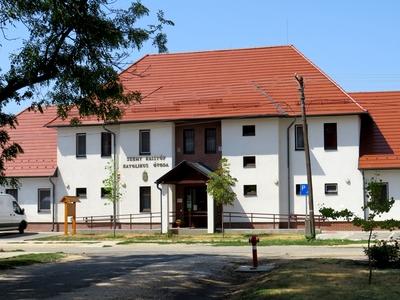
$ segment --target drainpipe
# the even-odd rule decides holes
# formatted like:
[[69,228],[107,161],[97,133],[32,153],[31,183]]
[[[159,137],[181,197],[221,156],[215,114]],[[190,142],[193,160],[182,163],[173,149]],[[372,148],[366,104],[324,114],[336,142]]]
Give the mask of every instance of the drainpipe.
[[159,183],[156,183],[156,186],[157,188],[160,192],[160,226],[161,224],[160,229],[162,234],[162,214],[163,210],[162,209],[163,205],[162,201],[163,203],[162,198],[162,189],[159,185]]
[[288,194],[288,229],[290,229],[290,224],[291,204],[291,180],[290,161],[290,130],[291,128],[295,123],[297,119],[296,116],[292,122],[291,122],[287,128],[287,181],[288,185],[287,190]]
[[360,171],[362,172],[363,191],[363,196],[364,210],[363,208],[364,216],[364,220],[367,220],[369,212],[368,212],[366,207],[365,209],[367,202],[366,195],[365,184],[366,186],[365,181],[365,174],[364,170]]
[[48,179],[52,186],[52,227],[51,231],[54,232],[55,230],[55,191],[56,187],[54,182],[52,181],[52,177],[50,176],[49,175]]
[[[104,124],[102,126],[104,130],[112,135],[113,143],[113,157],[114,171],[113,186],[115,192],[116,189],[117,164],[116,157],[116,133],[106,128]],[[114,192],[113,206],[113,216],[115,216],[115,218],[113,218],[113,225],[114,231],[115,233],[116,223],[116,195]]]

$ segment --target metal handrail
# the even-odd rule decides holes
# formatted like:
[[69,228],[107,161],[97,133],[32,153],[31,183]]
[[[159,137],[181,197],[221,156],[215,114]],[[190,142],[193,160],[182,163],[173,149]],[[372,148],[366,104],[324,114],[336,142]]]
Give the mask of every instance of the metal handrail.
[[[307,217],[305,214],[285,214],[242,212],[225,211],[223,216],[224,224],[228,223],[230,228],[233,228],[231,224],[238,223],[245,223],[236,221],[240,220],[247,219],[249,224],[259,223],[263,220],[269,223],[272,223],[274,228],[281,222],[288,222],[296,226],[300,223],[304,223]],[[153,225],[161,223],[161,212],[144,212],[142,213],[121,214],[116,216],[116,222],[119,224],[123,223],[128,224],[131,230],[135,224],[149,224],[151,230],[153,229]],[[96,224],[102,223],[113,224],[113,215],[95,215],[93,216],[83,216],[77,217],[77,221],[88,224],[92,227]],[[207,217],[207,211],[198,211],[193,214],[192,217]],[[321,228],[321,224],[327,220],[321,215],[315,215],[316,221]],[[174,221],[177,212],[173,211],[169,213],[169,218]]]

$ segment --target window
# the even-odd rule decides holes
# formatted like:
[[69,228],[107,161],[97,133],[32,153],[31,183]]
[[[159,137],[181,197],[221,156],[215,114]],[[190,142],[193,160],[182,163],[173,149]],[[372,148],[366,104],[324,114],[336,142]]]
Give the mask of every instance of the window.
[[301,195],[301,184],[296,184],[296,195]]
[[77,133],[76,136],[76,157],[86,157],[86,134],[84,133]]
[[257,194],[257,186],[255,185],[244,185],[244,196],[256,196]]
[[139,154],[142,155],[149,155],[151,154],[150,147],[150,130],[139,130]]
[[5,193],[10,195],[14,197],[17,202],[18,200],[18,189],[7,189],[6,188]]
[[195,138],[194,129],[184,129],[183,132],[183,140],[184,154],[194,154],[195,150]]
[[325,186],[325,194],[328,195],[337,195],[338,193],[338,184],[336,183],[326,183]]
[[217,144],[216,137],[216,129],[214,128],[206,128],[205,131],[205,153],[209,154],[212,153],[216,153],[216,147],[217,149],[216,142]]
[[151,210],[151,187],[147,186],[143,186],[141,187],[140,188],[140,212],[150,212]]
[[255,136],[255,125],[244,125],[242,128],[242,135],[245,136]]
[[295,125],[295,150],[304,150],[304,141],[303,130],[303,126],[301,125]]
[[50,200],[51,194],[51,193],[50,189],[38,189],[38,212],[50,212],[51,198]]
[[255,156],[244,156],[243,159],[243,167],[246,168],[255,168],[256,166],[256,160]]
[[377,195],[380,195],[380,200],[385,201],[389,198],[388,183],[386,182],[380,182],[377,187],[380,190],[376,191],[380,194]]
[[101,187],[101,198],[107,198],[111,193],[111,191],[104,187]]
[[76,196],[80,198],[87,198],[87,189],[85,188],[76,188]]
[[325,150],[337,150],[337,124],[335,123],[325,123],[324,126],[324,146]]
[[111,144],[112,142],[112,137],[111,133],[107,132],[102,132],[101,135],[101,156],[103,157],[107,157],[111,156],[112,150]]

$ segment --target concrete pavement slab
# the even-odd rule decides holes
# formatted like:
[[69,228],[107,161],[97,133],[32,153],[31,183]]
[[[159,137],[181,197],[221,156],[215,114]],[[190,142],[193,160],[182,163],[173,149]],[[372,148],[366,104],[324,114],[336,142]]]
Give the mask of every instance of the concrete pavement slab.
[[[324,232],[317,235],[317,239],[338,239],[359,240],[368,240],[369,233],[368,232],[360,231],[334,231],[330,232]],[[373,239],[374,239],[383,240],[381,239],[387,240],[391,238],[400,238],[400,231],[374,231],[373,234]]]

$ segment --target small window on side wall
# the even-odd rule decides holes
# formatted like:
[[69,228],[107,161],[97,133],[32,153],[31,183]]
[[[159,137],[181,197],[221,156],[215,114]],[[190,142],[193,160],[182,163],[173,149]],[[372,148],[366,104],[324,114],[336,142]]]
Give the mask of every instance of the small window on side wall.
[[300,151],[300,150],[304,150],[304,140],[303,129],[302,125],[295,125],[295,150]]
[[255,136],[255,125],[243,125],[242,130],[242,135],[245,136]]
[[243,167],[246,168],[255,168],[256,166],[256,157],[254,156],[244,156],[243,159]]
[[48,213],[50,212],[51,204],[51,198],[50,200],[51,194],[51,190],[49,189],[38,189],[38,212],[44,212]]
[[387,182],[380,182],[377,186],[377,192],[381,201],[387,201],[387,200],[389,197],[389,187]]
[[257,194],[257,185],[244,185],[244,196],[256,196]]
[[150,147],[150,130],[139,130],[139,154],[142,155],[149,155],[151,154]]
[[328,195],[337,195],[338,193],[338,184],[336,183],[326,183],[325,186],[325,194]]
[[324,123],[324,149],[327,150],[337,150],[337,124],[335,123]]
[[87,189],[85,188],[76,188],[76,196],[80,198],[87,198]]
[[76,136],[76,157],[86,157],[86,133],[77,133]]

